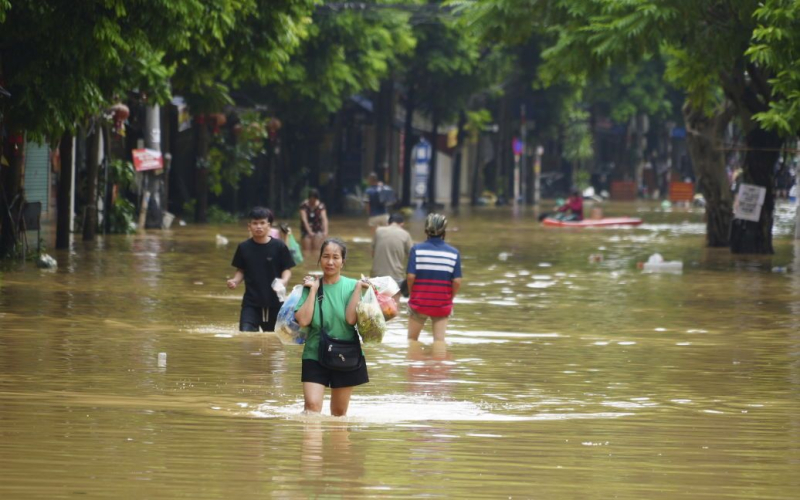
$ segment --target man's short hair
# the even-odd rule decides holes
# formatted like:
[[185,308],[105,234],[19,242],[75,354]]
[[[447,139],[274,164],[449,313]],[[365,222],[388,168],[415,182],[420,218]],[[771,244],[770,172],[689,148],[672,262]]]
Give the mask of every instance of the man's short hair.
[[251,220],[262,220],[266,219],[271,225],[274,220],[274,214],[269,208],[257,206],[252,209],[251,210],[248,215]]
[[404,218],[402,214],[400,213],[394,213],[389,216],[388,223],[389,224],[395,223],[399,224],[403,224],[404,222]]

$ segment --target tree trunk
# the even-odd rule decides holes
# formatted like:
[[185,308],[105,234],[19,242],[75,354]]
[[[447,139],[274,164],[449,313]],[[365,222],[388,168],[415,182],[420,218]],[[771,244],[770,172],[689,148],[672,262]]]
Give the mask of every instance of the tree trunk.
[[745,140],[747,147],[744,160],[743,173],[743,182],[767,188],[766,193],[759,220],[755,222],[735,219],[731,227],[731,251],[735,254],[770,254],[774,253],[772,242],[772,230],[774,215],[774,166],[779,157],[783,139],[775,132],[767,131],[754,126],[746,135]]
[[716,110],[713,116],[708,117],[702,109],[694,108],[688,100],[683,107],[683,114],[687,129],[687,144],[694,168],[699,190],[706,199],[706,242],[708,247],[727,247],[730,243],[730,227],[732,216],[732,196],[728,183],[725,168],[725,157],[722,145],[724,134],[733,112],[732,106],[727,102]]
[[207,223],[208,194],[208,172],[209,162],[208,158],[209,142],[209,132],[206,116],[201,115],[197,117],[196,126],[196,193],[195,216],[195,222],[200,223]]
[[385,79],[380,85],[377,102],[376,117],[375,152],[375,157],[374,170],[380,180],[384,182],[389,182],[387,175],[389,168],[389,135],[391,131],[392,118],[391,113],[394,83],[391,79]]
[[428,211],[431,212],[436,210],[436,193],[437,185],[436,180],[437,172],[438,134],[439,118],[438,113],[434,110],[432,118],[432,126],[431,157],[428,181]]
[[9,165],[4,166],[0,163],[0,194],[2,198],[0,202],[0,209],[2,213],[0,225],[0,257],[15,257],[21,254],[19,231],[20,218],[24,201],[23,179],[24,175],[24,156],[25,148],[24,135],[22,131],[17,131],[9,127],[13,132],[9,133],[6,142],[0,150],[0,154],[8,159]]
[[415,87],[412,85],[409,90],[406,102],[406,114],[404,126],[404,144],[403,167],[403,176],[402,205],[406,207],[411,206],[412,173],[411,164],[412,151],[414,146],[413,129],[413,116],[416,104],[415,99]]
[[61,163],[60,173],[57,192],[57,211],[56,234],[56,249],[63,249],[69,248],[70,242],[70,220],[73,215],[71,212],[71,190],[73,167],[72,163],[73,147],[73,138],[71,134],[65,133],[61,139],[59,147]]
[[470,203],[473,207],[478,205],[478,201],[481,193],[481,179],[484,166],[482,155],[482,148],[481,146],[484,139],[479,133],[475,150],[474,169],[472,172],[471,191],[471,198]]
[[453,164],[451,191],[451,207],[456,208],[459,206],[460,196],[461,172],[466,135],[465,131],[466,121],[466,113],[462,109],[459,114],[457,141],[455,156]]
[[83,241],[94,241],[97,231],[97,188],[100,156],[101,140],[101,127],[98,119],[95,124],[95,129],[90,139],[90,144],[88,149],[87,180],[87,203],[84,209]]

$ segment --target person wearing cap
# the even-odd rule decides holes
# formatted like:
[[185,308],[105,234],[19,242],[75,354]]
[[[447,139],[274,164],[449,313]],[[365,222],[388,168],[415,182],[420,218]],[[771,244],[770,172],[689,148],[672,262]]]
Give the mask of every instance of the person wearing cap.
[[434,342],[444,341],[448,319],[452,314],[454,297],[458,293],[462,280],[460,251],[445,243],[447,220],[443,214],[431,213],[426,218],[425,225],[426,241],[413,246],[410,253],[407,269],[407,284],[410,293],[408,335],[409,340],[417,341],[427,319],[431,318]]
[[406,265],[413,243],[411,236],[403,227],[405,218],[399,213],[394,213],[389,216],[389,226],[377,228],[373,240],[372,249],[373,263],[371,273],[372,277],[389,276],[395,280],[400,288],[400,292],[395,295],[395,300],[399,300],[399,293],[407,297],[408,292],[405,273]]

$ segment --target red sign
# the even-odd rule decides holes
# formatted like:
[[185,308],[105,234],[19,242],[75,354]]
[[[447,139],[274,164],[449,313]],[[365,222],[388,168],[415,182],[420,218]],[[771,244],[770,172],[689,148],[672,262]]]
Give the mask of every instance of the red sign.
[[160,169],[163,169],[163,158],[161,152],[150,149],[134,149],[132,153],[134,165],[137,172]]

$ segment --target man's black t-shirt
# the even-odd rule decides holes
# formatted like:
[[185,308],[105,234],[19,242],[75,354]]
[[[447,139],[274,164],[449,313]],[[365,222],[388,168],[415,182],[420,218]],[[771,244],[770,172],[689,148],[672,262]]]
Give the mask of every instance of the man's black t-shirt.
[[231,265],[243,271],[246,288],[243,298],[242,305],[264,308],[277,307],[281,304],[271,286],[274,279],[279,278],[284,271],[295,266],[295,263],[288,248],[281,240],[272,238],[266,243],[257,243],[251,238],[239,244]]

